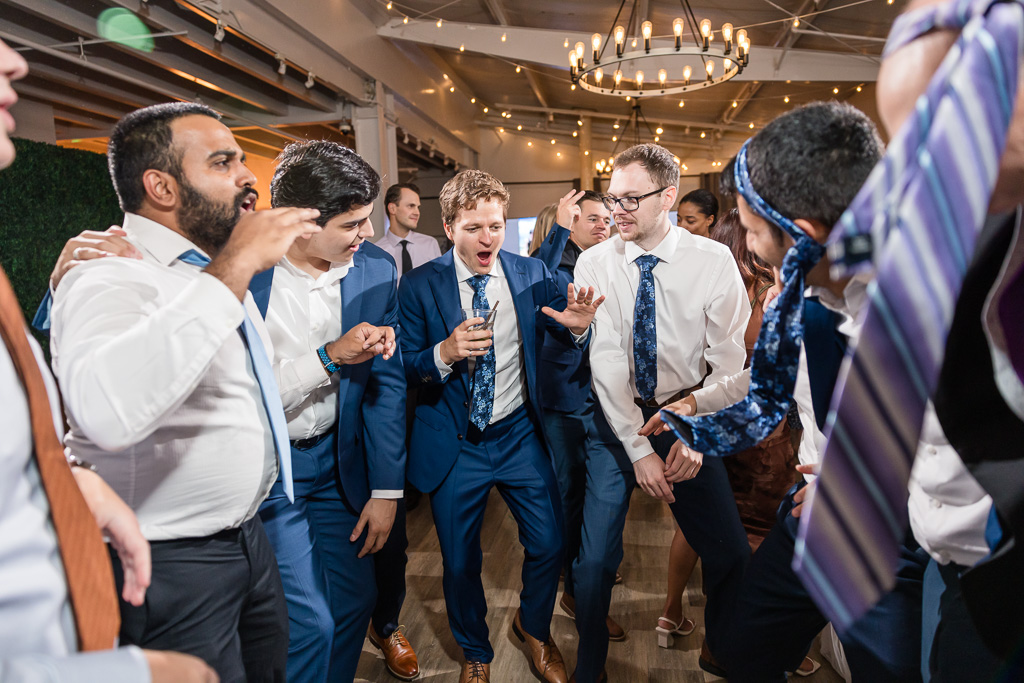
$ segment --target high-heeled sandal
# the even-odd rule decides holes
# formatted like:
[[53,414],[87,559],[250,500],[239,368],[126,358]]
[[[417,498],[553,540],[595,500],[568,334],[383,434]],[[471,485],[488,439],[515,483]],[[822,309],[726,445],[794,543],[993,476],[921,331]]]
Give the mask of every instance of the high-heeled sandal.
[[821,664],[817,661],[809,657],[805,657],[801,666],[805,663],[809,662],[812,666],[809,670],[798,667],[793,673],[799,676],[804,677],[811,676],[821,668]]
[[[658,638],[658,646],[662,648],[670,648],[674,645],[674,636],[683,637],[691,635],[697,626],[693,620],[683,617],[681,622],[677,623],[667,617],[661,616],[659,620],[656,630]],[[666,628],[662,626],[662,621],[672,627]]]

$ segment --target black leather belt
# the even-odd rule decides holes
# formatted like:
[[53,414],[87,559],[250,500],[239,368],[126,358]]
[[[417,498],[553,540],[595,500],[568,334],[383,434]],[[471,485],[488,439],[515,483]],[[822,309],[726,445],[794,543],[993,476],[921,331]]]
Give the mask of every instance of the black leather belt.
[[646,401],[639,398],[634,398],[634,402],[637,406],[642,408],[659,409],[663,408],[667,405],[674,403],[688,396],[694,391],[701,388],[702,384],[686,389],[680,391],[662,402],[659,402],[653,398]]
[[306,450],[315,446],[325,439],[331,433],[331,429],[321,434],[303,439],[291,440],[290,443],[292,447],[303,450]]

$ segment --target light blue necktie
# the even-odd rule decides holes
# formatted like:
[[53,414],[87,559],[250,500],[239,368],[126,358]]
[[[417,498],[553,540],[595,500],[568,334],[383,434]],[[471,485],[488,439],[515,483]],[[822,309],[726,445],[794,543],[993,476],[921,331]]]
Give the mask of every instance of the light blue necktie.
[[936,385],[957,298],[987,212],[1014,107],[1024,44],[1024,9],[1018,1],[958,0],[949,4],[923,8],[900,17],[894,25],[886,48],[886,55],[935,27],[961,31],[911,115],[832,233],[829,246],[835,276],[873,265],[877,270],[859,340],[847,358],[836,389],[826,431],[828,439],[817,489],[801,520],[794,568],[823,612],[841,632],[852,624],[894,586],[899,549],[907,524],[907,487],[927,402]]
[[635,261],[640,273],[640,277],[634,311],[633,332],[633,353],[636,388],[642,400],[649,401],[655,396],[657,385],[657,342],[655,289],[652,269],[660,262],[657,256],[646,254],[638,257]]
[[[493,342],[485,354],[478,360],[475,367],[472,385],[472,410],[470,418],[470,422],[480,430],[484,430],[489,423],[493,412],[493,407],[495,380],[495,348]],[[485,289],[490,277],[489,275],[476,275],[469,281],[474,290],[472,305],[475,309],[490,309],[486,296]]]
[[[239,331],[248,351],[270,425],[278,458],[280,463],[280,474],[285,493],[290,501],[294,502],[290,446],[285,414],[269,357],[247,311],[243,307],[244,319]],[[179,256],[179,260],[204,269],[210,263],[210,259],[194,250],[190,249]]]

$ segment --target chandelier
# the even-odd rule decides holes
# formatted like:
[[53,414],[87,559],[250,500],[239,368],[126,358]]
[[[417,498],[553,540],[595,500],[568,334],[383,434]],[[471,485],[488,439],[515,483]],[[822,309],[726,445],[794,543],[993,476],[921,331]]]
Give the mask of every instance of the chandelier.
[[[584,42],[577,42],[569,54],[571,80],[573,84],[593,93],[631,98],[655,97],[695,91],[730,81],[749,64],[750,42],[745,29],[734,31],[732,23],[725,23],[715,32],[709,19],[697,22],[688,0],[680,0],[688,19],[676,18],[672,23],[674,46],[652,47],[653,23],[647,19],[640,24],[641,49],[638,45],[638,36],[634,36],[627,52],[627,30],[619,21],[627,0],[623,0],[606,36],[595,32],[591,39],[590,61],[587,63]],[[636,13],[639,0],[635,0],[628,25],[640,20]],[[693,42],[685,44],[683,35],[688,23]],[[614,42],[614,56],[604,54]],[[716,36],[722,39],[720,43],[711,42]],[[716,76],[716,65],[720,60],[721,67]]]

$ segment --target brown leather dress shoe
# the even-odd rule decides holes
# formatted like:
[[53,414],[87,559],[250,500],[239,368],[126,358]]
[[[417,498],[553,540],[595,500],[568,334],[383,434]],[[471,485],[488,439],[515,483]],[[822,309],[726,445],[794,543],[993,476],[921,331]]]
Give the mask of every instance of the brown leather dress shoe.
[[[621,626],[609,616],[606,619],[606,623],[609,634],[609,641],[620,642],[627,640],[627,634]],[[572,618],[575,618],[574,606],[575,606],[574,598],[563,592],[559,605],[566,614]]]
[[399,626],[389,637],[383,638],[377,634],[375,628],[371,625],[369,635],[370,642],[383,653],[388,671],[397,678],[406,681],[411,681],[417,678],[420,674],[417,657],[413,649],[402,632],[403,626]]
[[728,677],[725,669],[717,661],[712,654],[705,639],[702,644],[698,662],[700,668],[709,673],[724,678]]
[[467,661],[463,663],[459,683],[489,683],[489,672],[490,668],[489,663],[485,663],[476,661]]
[[568,677],[560,651],[550,637],[546,642],[541,641],[527,633],[523,628],[521,622],[521,610],[517,610],[511,626],[512,633],[522,646],[530,664],[534,674],[547,683],[568,683]]

